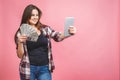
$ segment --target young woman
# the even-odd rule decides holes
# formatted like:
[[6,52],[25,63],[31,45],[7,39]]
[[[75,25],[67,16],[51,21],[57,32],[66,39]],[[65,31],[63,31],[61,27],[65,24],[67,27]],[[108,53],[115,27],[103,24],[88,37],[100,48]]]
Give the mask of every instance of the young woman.
[[[39,8],[34,5],[31,4],[27,6],[24,11],[23,14],[20,26],[23,24],[28,24],[32,26],[36,31],[39,36],[38,35],[38,40],[35,42],[27,40],[29,38],[25,35],[21,35],[20,31],[20,27],[17,31],[15,35],[15,42],[17,46],[16,48],[18,57],[21,59],[20,64],[19,70],[20,72],[20,76],[21,80],[52,80],[51,75],[51,73],[55,67],[53,61],[51,47],[51,42],[50,40],[51,38],[58,42],[64,40],[62,39],[66,39],[65,38],[63,33],[57,32],[50,27],[46,25],[43,25],[40,21],[40,20],[42,13]],[[76,32],[76,28],[74,27],[70,27],[69,32],[71,34],[75,34]]]

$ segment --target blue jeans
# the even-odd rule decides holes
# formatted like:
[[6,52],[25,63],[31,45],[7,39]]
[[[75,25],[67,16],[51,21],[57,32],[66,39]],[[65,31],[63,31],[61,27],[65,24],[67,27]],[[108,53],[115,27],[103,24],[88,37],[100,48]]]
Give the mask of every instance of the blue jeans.
[[[30,80],[52,80],[51,73],[49,70],[48,65],[42,66],[38,66],[30,65]],[[22,77],[21,80],[23,80]]]

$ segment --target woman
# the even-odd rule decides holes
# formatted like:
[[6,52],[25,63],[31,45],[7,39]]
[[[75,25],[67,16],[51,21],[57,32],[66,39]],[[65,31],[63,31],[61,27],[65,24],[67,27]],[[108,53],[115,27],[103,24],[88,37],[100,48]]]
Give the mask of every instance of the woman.
[[[39,36],[38,35],[38,40],[36,42],[30,41],[29,41],[27,36],[25,35],[21,35],[20,31],[20,27],[17,31],[15,35],[15,42],[17,46],[16,48],[17,50],[17,54],[18,56],[21,60],[19,69],[20,73],[20,76],[21,80],[52,80],[51,76],[51,72],[53,72],[54,66],[52,55],[51,48],[51,42],[50,40],[51,38],[58,42],[64,40],[62,39],[66,39],[65,38],[63,34],[64,33],[57,32],[53,30],[53,29],[46,25],[43,25],[40,21],[40,20],[42,13],[39,8],[38,8],[34,5],[31,4],[26,7],[23,13],[23,14],[20,26],[23,24],[28,24],[32,26],[36,31]],[[75,34],[76,32],[76,31],[75,27],[70,27],[69,32],[71,34]]]

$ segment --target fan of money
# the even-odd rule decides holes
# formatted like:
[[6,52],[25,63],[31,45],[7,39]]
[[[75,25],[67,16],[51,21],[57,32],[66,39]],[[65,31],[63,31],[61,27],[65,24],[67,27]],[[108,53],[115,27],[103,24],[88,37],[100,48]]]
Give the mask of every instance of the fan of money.
[[31,25],[27,24],[22,24],[20,27],[21,34],[23,34],[27,36],[29,41],[37,41],[38,37],[38,35],[36,31]]

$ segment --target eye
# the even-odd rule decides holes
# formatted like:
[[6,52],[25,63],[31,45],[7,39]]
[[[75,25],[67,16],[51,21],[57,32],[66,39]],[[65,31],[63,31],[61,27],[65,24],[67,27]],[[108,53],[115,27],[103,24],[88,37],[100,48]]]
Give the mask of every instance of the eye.
[[38,14],[35,15],[38,16]]
[[40,16],[37,14],[31,14],[31,17],[37,16],[38,17]]
[[35,16],[35,14],[31,14],[31,16]]

